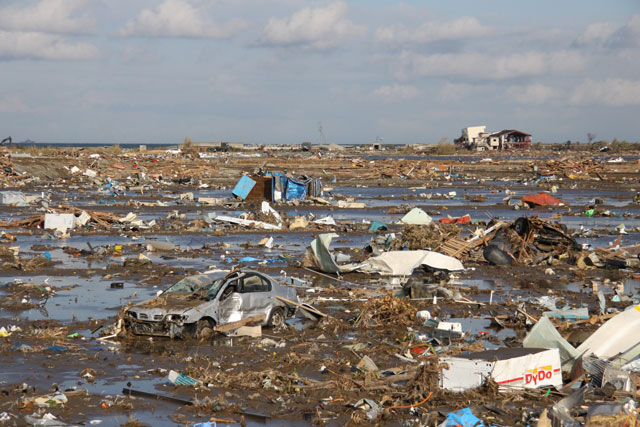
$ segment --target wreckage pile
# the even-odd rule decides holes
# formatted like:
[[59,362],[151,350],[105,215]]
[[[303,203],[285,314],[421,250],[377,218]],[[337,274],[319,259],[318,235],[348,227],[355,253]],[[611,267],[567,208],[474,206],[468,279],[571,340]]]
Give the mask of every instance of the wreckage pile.
[[533,162],[529,163],[529,168],[541,176],[561,175],[569,179],[590,178],[604,179],[601,173],[605,170],[601,163],[591,158],[585,158],[575,159],[564,157],[565,158],[548,160],[542,163],[538,162]]

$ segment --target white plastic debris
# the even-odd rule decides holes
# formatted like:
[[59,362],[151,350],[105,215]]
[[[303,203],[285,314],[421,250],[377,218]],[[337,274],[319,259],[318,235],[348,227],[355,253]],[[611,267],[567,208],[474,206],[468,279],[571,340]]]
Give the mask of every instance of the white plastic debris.
[[272,214],[279,224],[283,223],[282,222],[282,219],[279,213],[269,205],[269,203],[265,201],[263,201],[261,205],[261,210],[263,214]]
[[421,311],[417,311],[415,315],[416,319],[423,321],[425,321],[431,319],[431,315],[429,311],[427,310],[419,310]]
[[46,213],[44,220],[44,228],[52,230],[64,230],[73,229],[76,224],[76,218],[73,214],[51,213]]
[[423,210],[419,208],[414,208],[406,214],[400,221],[405,224],[422,225],[430,225],[433,221],[431,217]]

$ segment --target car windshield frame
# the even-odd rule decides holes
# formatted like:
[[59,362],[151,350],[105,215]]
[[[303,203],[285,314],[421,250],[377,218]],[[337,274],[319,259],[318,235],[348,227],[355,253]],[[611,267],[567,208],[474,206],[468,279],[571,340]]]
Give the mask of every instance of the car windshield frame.
[[210,277],[203,275],[196,275],[194,276],[188,276],[182,279],[170,287],[164,290],[162,294],[182,294],[186,295],[189,294],[202,293],[202,291],[207,291],[215,285],[220,286],[219,282],[224,281],[224,276],[221,277],[217,275]]
[[209,301],[215,299],[217,295],[222,288],[224,284],[228,282],[227,278],[223,277],[216,280],[200,288],[196,293],[202,294],[204,290],[208,291],[203,296],[204,299]]

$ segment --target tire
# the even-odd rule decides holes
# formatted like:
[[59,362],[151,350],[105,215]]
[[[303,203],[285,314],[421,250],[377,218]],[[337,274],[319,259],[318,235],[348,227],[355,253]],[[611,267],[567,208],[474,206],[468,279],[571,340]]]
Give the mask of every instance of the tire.
[[201,319],[196,323],[195,334],[195,338],[199,339],[203,339],[210,338],[213,334],[213,327],[211,323],[208,319]]
[[284,310],[280,307],[272,309],[268,322],[268,326],[274,328],[278,328],[282,327],[285,323],[285,317]]
[[514,224],[514,228],[516,232],[519,236],[523,237],[528,233],[530,228],[528,219],[525,217],[521,217],[517,219],[516,220]]
[[513,262],[513,258],[506,252],[501,250],[498,245],[492,244],[486,247],[483,251],[483,256],[490,264],[504,266],[511,266]]

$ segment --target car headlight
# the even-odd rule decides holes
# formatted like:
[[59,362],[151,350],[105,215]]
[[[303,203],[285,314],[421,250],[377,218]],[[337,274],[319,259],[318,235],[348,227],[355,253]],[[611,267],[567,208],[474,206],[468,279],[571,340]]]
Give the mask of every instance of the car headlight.
[[175,314],[171,314],[166,316],[166,320],[169,321],[182,321],[186,320],[186,316]]

